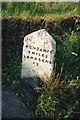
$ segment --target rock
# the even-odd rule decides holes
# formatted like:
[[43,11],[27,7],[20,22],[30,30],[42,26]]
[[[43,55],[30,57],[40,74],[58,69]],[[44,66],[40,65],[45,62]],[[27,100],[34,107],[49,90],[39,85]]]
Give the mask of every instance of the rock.
[[34,77],[32,78],[36,77],[35,78],[39,77],[41,79],[46,79],[46,77],[50,77],[51,74],[53,70],[54,61],[55,57],[54,56],[56,52],[56,43],[54,39],[52,37],[45,29],[40,29],[42,30],[39,30],[28,35],[24,37],[23,53],[22,56],[22,70],[21,77],[23,78]]
[[28,78],[22,79],[25,81],[25,85],[27,82],[30,86],[31,87],[35,88],[39,86],[41,86],[41,82],[39,78],[35,78],[35,79],[31,77],[26,77]]
[[26,118],[30,117],[29,114],[29,110],[28,112],[27,108],[24,107],[21,103],[21,102],[14,93],[13,91],[8,90],[4,91],[3,89],[2,94],[2,118]]

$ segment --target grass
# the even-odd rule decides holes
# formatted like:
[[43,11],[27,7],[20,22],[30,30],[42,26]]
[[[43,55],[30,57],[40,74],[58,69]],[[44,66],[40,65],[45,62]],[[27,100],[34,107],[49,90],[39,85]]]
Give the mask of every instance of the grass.
[[[78,3],[71,3],[69,2],[69,3],[63,2],[61,3],[60,1],[58,4],[57,2],[49,3],[49,2],[43,3],[41,2],[41,3],[36,3],[34,2],[34,3],[30,2],[28,4],[27,2],[23,2],[22,4],[21,2],[4,2],[4,3],[2,3],[2,12],[1,13],[2,14],[2,18],[13,17],[15,16],[15,19],[17,16],[18,18],[30,18],[30,17],[34,19],[36,18],[43,18],[44,20],[46,20],[46,21],[52,21],[52,20],[56,20],[56,21],[62,19],[62,18],[65,18],[63,20],[66,19],[67,17],[71,17],[71,16],[79,15],[79,12],[80,10],[79,4]],[[57,29],[57,30],[54,31],[57,31],[57,32],[54,32],[52,35],[54,39],[56,40],[57,43],[57,52],[56,55],[58,56],[56,57],[56,63],[57,63],[57,74],[60,71],[60,68],[64,64],[64,69],[63,69],[63,73],[61,78],[61,80],[63,80],[65,83],[67,80],[72,81],[74,77],[75,80],[74,81],[76,81],[76,79],[80,77],[80,75],[79,75],[79,61],[80,61],[80,58],[79,57],[72,56],[71,53],[74,50],[75,53],[77,51],[77,49],[80,49],[80,45],[78,43],[79,43],[79,32],[76,31],[73,31],[71,30],[71,31],[68,30],[68,31],[65,28],[63,29],[67,33],[67,35],[64,35],[64,37],[61,36],[61,39],[60,36],[58,36],[58,32],[62,32],[60,30]],[[18,92],[18,89],[20,93],[20,97],[23,97],[22,99],[23,99],[24,102],[26,106],[28,101],[29,102],[29,107],[32,109],[35,107],[34,102],[32,102],[33,99],[34,98],[34,96],[30,95],[30,91],[29,91],[29,95],[27,91],[25,92],[25,88],[28,90],[28,88],[30,86],[26,87],[26,85],[22,85],[22,81],[21,81],[21,57],[20,54],[15,54],[18,55],[19,57],[15,57],[15,55],[14,54],[12,55],[12,52],[14,52],[14,48],[13,51],[12,51],[13,44],[10,44],[10,47],[11,47],[11,51],[9,50],[9,52],[7,54],[9,54],[6,56],[6,60],[8,58],[8,63],[7,62],[5,68],[3,69],[3,73],[2,72],[3,82],[2,82],[2,85],[3,85],[2,87],[6,88],[6,87],[9,87],[15,91]],[[63,105],[63,108],[65,106],[65,109],[67,112],[69,111],[70,113],[71,111],[68,110],[71,110],[71,109],[69,109],[67,110],[68,107],[69,106],[69,108],[72,108],[73,105],[73,103],[70,101],[71,103],[69,104],[65,100],[67,100],[67,97],[64,97],[63,95],[66,95],[66,93],[63,94],[63,95],[60,95],[60,97],[58,96],[56,97],[56,95],[60,93],[60,91],[57,91],[57,89],[55,89],[55,91],[52,91],[52,88],[53,86],[51,86],[52,84],[50,85],[51,87],[50,87],[50,90],[51,90],[53,96],[51,99],[48,99],[48,96],[47,96],[48,94],[44,91],[45,92],[43,98],[41,98],[42,101],[40,101],[40,104],[38,103],[38,105],[40,105],[39,108],[41,110],[42,107],[44,107],[44,110],[47,111],[47,110],[50,110],[49,112],[49,116],[50,116],[50,112],[52,112],[50,108],[51,108],[51,105],[53,104],[53,99],[55,96],[56,98],[58,97],[58,100],[60,100],[60,97],[64,97],[64,101],[63,101],[64,105]],[[21,39],[21,37],[20,38],[17,38],[17,36],[15,36],[16,34],[7,34],[8,32],[6,33],[6,27],[4,27],[5,28],[3,32],[5,32],[5,34],[6,36],[5,37],[3,36],[4,38],[6,37],[7,40],[9,39],[9,40],[11,40],[13,39],[17,41],[17,40],[20,40]],[[21,30],[23,30],[23,33],[21,33],[19,35],[21,35],[21,34],[23,35],[23,33],[26,32],[24,31],[25,29],[22,29],[22,27],[20,26],[21,24],[18,23],[18,22],[15,24],[14,28],[13,28],[13,25],[11,24],[11,27],[7,29],[7,31],[9,30],[11,30],[11,27],[12,27],[13,32],[12,33],[14,33],[14,29],[16,25],[17,24],[18,27],[16,27],[17,28],[17,30],[15,29],[16,31],[15,33],[16,33],[20,31],[20,29],[18,27],[21,27]],[[62,116],[65,116],[66,115],[66,112],[65,115],[64,115],[64,111],[63,111],[64,109],[62,110],[62,106],[59,107],[61,108],[62,112],[60,111],[62,115]],[[72,92],[76,92],[74,89],[72,90],[72,88],[70,89],[69,93],[72,93],[73,94]],[[15,50],[18,52],[17,50],[19,50],[20,49],[19,42],[18,43],[16,43],[18,45],[19,48]],[[46,104],[45,104],[45,100],[50,100],[50,102],[47,103],[47,101],[46,101]],[[58,90],[62,90],[63,93],[63,88],[64,86],[61,86],[61,89]],[[33,27],[33,26],[30,26],[30,28],[28,30],[31,30],[32,28],[31,27]],[[65,90],[68,90],[67,87],[66,88],[64,88],[64,92]],[[8,49],[10,49],[9,47],[9,44],[7,45]],[[57,22],[56,23],[57,25],[55,25],[59,27],[59,26]],[[43,116],[43,111],[41,111],[41,112]],[[21,93],[23,93],[23,95],[21,96]],[[72,106],[69,106],[69,105],[71,105],[71,103],[72,103]],[[49,107],[49,109],[45,109]],[[41,102],[43,105],[41,105]],[[59,104],[62,105],[62,103]],[[37,27],[36,25],[35,27]],[[59,44],[59,42],[61,43]],[[47,96],[47,98],[45,98]],[[36,101],[35,103],[37,103]],[[58,110],[57,112],[59,112]],[[53,113],[51,113],[53,115]],[[52,30],[53,33],[53,30]],[[5,47],[5,45],[4,46]],[[24,87],[25,86],[25,88]],[[76,99],[75,100],[76,101]]]
[[[61,69],[60,73],[56,74],[56,66],[55,64],[54,70],[51,77],[49,79],[47,76],[46,81],[43,81],[43,85],[36,90],[41,93],[41,95],[38,100],[37,111],[36,109],[36,114],[41,117],[49,117],[54,119],[55,120],[61,120],[61,118],[68,118],[65,120],[70,120],[72,114],[74,110],[73,111],[73,107],[75,107],[75,104],[78,98],[79,92],[78,94],[79,90],[80,89],[76,89],[79,87],[79,79],[75,80],[68,80],[66,81],[65,79],[61,79],[60,77],[62,73],[63,69],[63,66]],[[69,100],[70,98],[70,102]]]
[[62,17],[63,18],[70,16],[79,15],[79,11],[80,11],[79,5],[78,3],[74,3],[68,2],[69,3],[63,2],[40,2],[41,3],[37,2],[22,2],[24,3],[20,2],[5,2],[3,3],[2,4],[2,17],[9,17],[14,16],[22,18],[33,17],[33,18],[37,17],[44,18],[47,20],[48,19],[52,20],[50,19],[58,19]]

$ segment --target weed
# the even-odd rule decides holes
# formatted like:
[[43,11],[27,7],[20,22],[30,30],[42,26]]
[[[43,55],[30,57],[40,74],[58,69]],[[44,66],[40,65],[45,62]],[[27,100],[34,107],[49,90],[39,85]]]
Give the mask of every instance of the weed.
[[61,80],[60,77],[63,68],[61,68],[61,71],[59,75],[59,72],[56,76],[56,70],[54,69],[53,73],[50,78],[47,78],[46,81],[44,81],[42,86],[41,89],[38,89],[41,94],[38,100],[37,110],[36,110],[35,114],[40,117],[49,117],[55,120],[58,120],[62,118],[66,118],[69,119],[73,111],[73,107],[74,107],[77,100],[77,95],[78,93],[76,92],[77,86],[79,86],[80,83],[79,82],[78,84],[79,80],[75,81],[76,80],[71,81],[67,80]]

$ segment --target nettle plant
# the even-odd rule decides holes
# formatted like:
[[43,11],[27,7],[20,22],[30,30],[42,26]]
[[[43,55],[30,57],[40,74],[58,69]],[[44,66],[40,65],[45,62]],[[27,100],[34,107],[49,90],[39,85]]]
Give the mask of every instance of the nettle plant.
[[78,93],[79,83],[78,84],[79,80],[77,80],[79,79],[70,81],[68,80],[60,80],[60,77],[62,73],[62,69],[63,69],[62,67],[59,75],[59,72],[56,76],[56,67],[53,72],[53,73],[49,79],[47,76],[47,80],[43,82],[42,87],[41,87],[37,89],[41,94],[38,100],[38,104],[37,106],[36,113],[35,111],[36,116],[41,117],[48,117],[54,120],[58,120],[62,118],[68,118],[68,120],[69,120],[69,119],[71,116],[73,112],[74,106],[75,108],[75,104],[77,101]]

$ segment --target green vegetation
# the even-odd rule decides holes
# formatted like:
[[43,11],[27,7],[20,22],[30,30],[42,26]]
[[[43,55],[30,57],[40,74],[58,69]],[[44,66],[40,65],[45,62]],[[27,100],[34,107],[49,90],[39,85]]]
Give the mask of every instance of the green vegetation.
[[[62,118],[67,118],[72,117],[71,116],[75,107],[75,103],[79,100],[78,99],[80,84],[80,73],[79,75],[80,67],[79,69],[80,63],[80,37],[79,32],[80,28],[79,23],[80,23],[80,19],[77,15],[78,15],[80,10],[79,3],[56,3],[58,2],[50,3],[35,3],[27,2],[29,3],[23,2],[24,3],[18,2],[20,3],[12,2],[3,2],[2,5],[2,46],[3,44],[2,51],[2,69],[3,67],[2,74],[2,86],[3,88],[7,88],[7,87],[14,90],[17,94],[17,95],[21,97],[23,102],[27,107],[27,101],[33,115],[33,112],[36,116],[43,117],[47,117],[54,118],[54,120],[56,120]],[[30,94],[29,86],[26,87],[25,82],[23,85],[23,81],[21,78],[21,68],[22,54],[23,40],[24,36],[32,32],[43,28],[47,30],[53,37],[56,41],[57,42],[56,51],[56,57],[55,61],[56,65],[56,71],[54,68],[53,75],[44,83],[43,81],[43,84],[39,91],[39,97],[37,102],[33,103],[32,102],[35,97]],[[76,56],[72,55],[72,51],[79,54],[79,56]],[[26,92],[24,89],[24,85],[27,90]],[[31,89],[32,94],[33,93],[33,89]],[[62,70],[61,66],[62,68],[63,66],[63,72]],[[71,101],[68,100],[71,99]],[[37,110],[36,108],[37,105]]]
[[41,94],[41,95],[38,100],[37,110],[36,111],[36,115],[40,117],[48,117],[53,119],[54,120],[61,120],[61,118],[63,118],[69,120],[71,117],[73,113],[73,110],[75,106],[76,101],[78,98],[79,92],[78,94],[79,90],[79,79],[75,80],[70,80],[72,81],[68,80],[67,81],[65,80],[61,80],[60,78],[62,71],[63,68],[61,68],[61,73],[56,75],[56,71],[55,67],[52,75],[51,78],[47,78],[46,81],[43,81],[43,84],[41,88],[37,89]]
[[79,15],[80,8],[78,3],[74,3],[68,2],[70,3],[63,2],[57,3],[59,2],[50,2],[52,3],[46,2],[32,2],[34,3],[30,2],[16,2],[18,3],[14,2],[5,2],[7,3],[2,3],[2,17],[9,17],[14,16],[23,18],[30,17],[38,17],[46,19],[58,19],[62,17],[63,18],[64,18],[75,15]]
[[58,72],[60,68],[64,63],[64,70],[62,78],[69,79],[76,79],[77,77],[78,75],[79,77],[79,71],[80,61],[79,63],[80,59],[80,58],[76,56],[72,55],[72,52],[78,52],[80,49],[80,41],[79,43],[80,37],[79,32],[76,32],[72,31],[70,35],[68,33],[67,37],[62,38],[62,39],[58,38],[57,37],[58,41],[60,39],[61,43],[62,42],[60,47],[60,44],[57,45],[57,56],[59,57],[56,57],[56,61],[58,70]]

